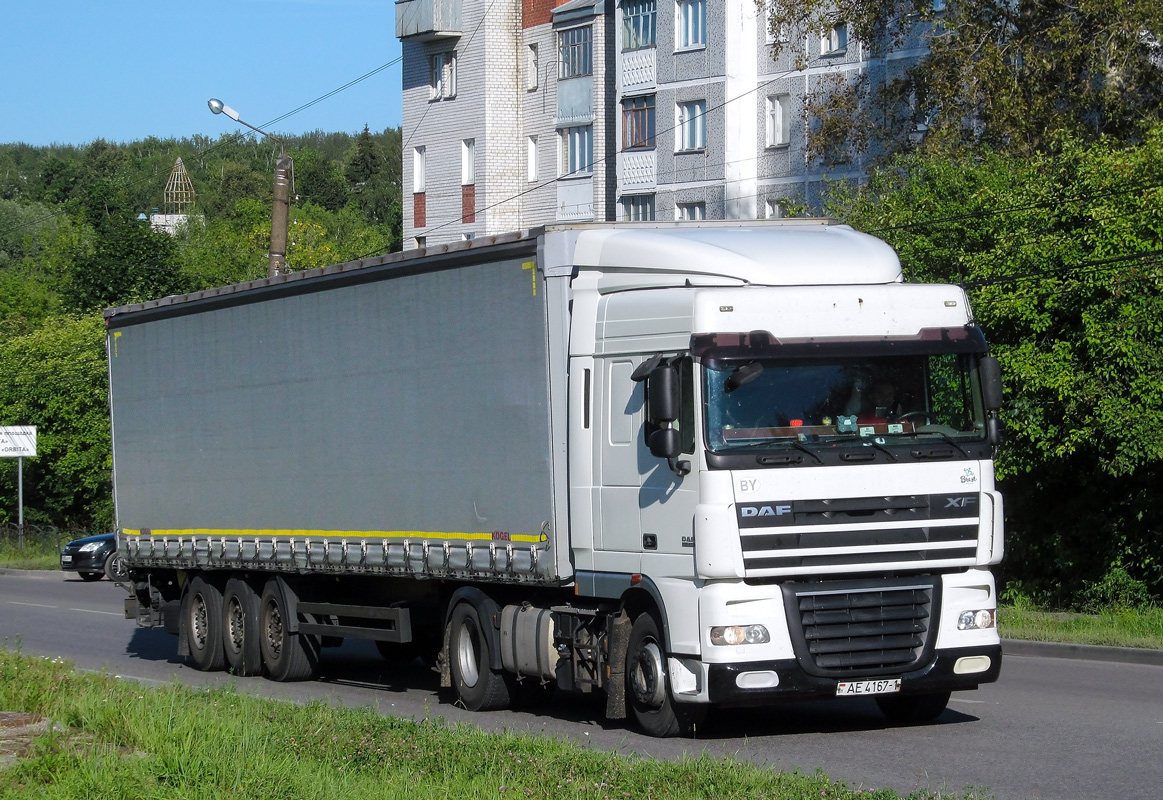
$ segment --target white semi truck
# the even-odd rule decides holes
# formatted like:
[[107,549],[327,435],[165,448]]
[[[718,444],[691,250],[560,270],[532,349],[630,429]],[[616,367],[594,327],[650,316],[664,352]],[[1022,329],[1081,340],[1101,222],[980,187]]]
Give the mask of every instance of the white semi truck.
[[324,648],[351,638],[373,639],[386,658],[430,658],[467,708],[501,708],[550,689],[605,692],[608,718],[631,717],[653,736],[689,732],[710,708],[871,694],[892,720],[933,719],[954,692],[996,680],[1001,662],[992,567],[1003,557],[1002,500],[994,486],[993,455],[1002,438],[1000,374],[960,287],[903,283],[899,259],[886,243],[824,219],[761,222],[600,224],[553,227],[355,262],[109,310],[107,318],[118,544],[130,574],[126,615],[144,626],[165,625],[198,668],[289,680],[311,678]]

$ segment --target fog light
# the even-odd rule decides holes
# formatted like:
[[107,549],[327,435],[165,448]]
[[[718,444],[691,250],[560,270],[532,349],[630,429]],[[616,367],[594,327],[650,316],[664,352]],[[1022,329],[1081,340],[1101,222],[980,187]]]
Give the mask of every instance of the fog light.
[[779,679],[776,672],[768,670],[761,671],[752,671],[739,673],[736,677],[736,683],[739,688],[744,689],[752,689],[773,688],[779,685]]
[[734,646],[738,645],[766,643],[770,641],[769,631],[763,625],[753,624],[741,626],[716,626],[711,628],[710,633],[711,644],[722,646]]
[[987,656],[970,656],[958,659],[955,663],[953,670],[955,674],[974,674],[987,671],[991,665],[991,659]]
[[982,610],[968,610],[961,613],[958,619],[957,626],[958,630],[977,630],[993,628],[995,625],[995,615],[993,609],[984,609]]

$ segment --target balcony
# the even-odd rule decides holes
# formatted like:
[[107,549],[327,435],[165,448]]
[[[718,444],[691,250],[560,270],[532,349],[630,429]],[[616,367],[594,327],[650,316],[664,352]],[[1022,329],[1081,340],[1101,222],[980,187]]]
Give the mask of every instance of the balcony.
[[459,37],[462,31],[461,14],[462,0],[396,0],[396,37],[400,39],[412,38],[422,41],[433,41],[445,38]]
[[655,88],[657,80],[656,71],[656,48],[650,48],[622,52],[619,62],[620,70],[620,91],[625,92],[641,91]]
[[639,190],[655,188],[657,183],[656,164],[656,155],[654,150],[619,152],[618,157],[618,181],[620,190]]

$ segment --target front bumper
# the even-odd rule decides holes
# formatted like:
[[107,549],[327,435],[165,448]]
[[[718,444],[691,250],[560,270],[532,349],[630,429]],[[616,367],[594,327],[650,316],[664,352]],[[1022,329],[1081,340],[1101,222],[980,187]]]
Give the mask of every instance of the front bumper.
[[[838,679],[819,677],[807,674],[796,659],[708,665],[708,693],[710,703],[725,706],[751,706],[803,700],[835,697]],[[1000,672],[1002,652],[999,645],[936,650],[934,659],[919,670],[879,675],[853,675],[848,680],[902,677],[901,694],[921,694],[976,689],[980,684],[996,681]],[[989,658],[988,669],[968,674],[957,674],[954,666],[968,658]],[[753,675],[767,676],[773,672],[778,678],[777,685],[760,688],[741,688],[740,682],[746,684]]]
[[[96,551],[86,552],[75,552],[61,553],[60,568],[64,571],[87,572],[95,573],[103,571],[105,562],[111,551],[102,549]],[[70,558],[67,562],[66,557]]]

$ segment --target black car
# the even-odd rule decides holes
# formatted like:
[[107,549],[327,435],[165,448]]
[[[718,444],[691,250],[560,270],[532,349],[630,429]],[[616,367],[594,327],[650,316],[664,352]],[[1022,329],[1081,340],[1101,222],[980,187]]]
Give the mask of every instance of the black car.
[[125,574],[123,558],[116,552],[116,533],[105,533],[74,540],[66,544],[61,553],[60,564],[62,570],[78,572],[83,580],[95,581],[106,575],[112,580],[122,580]]

